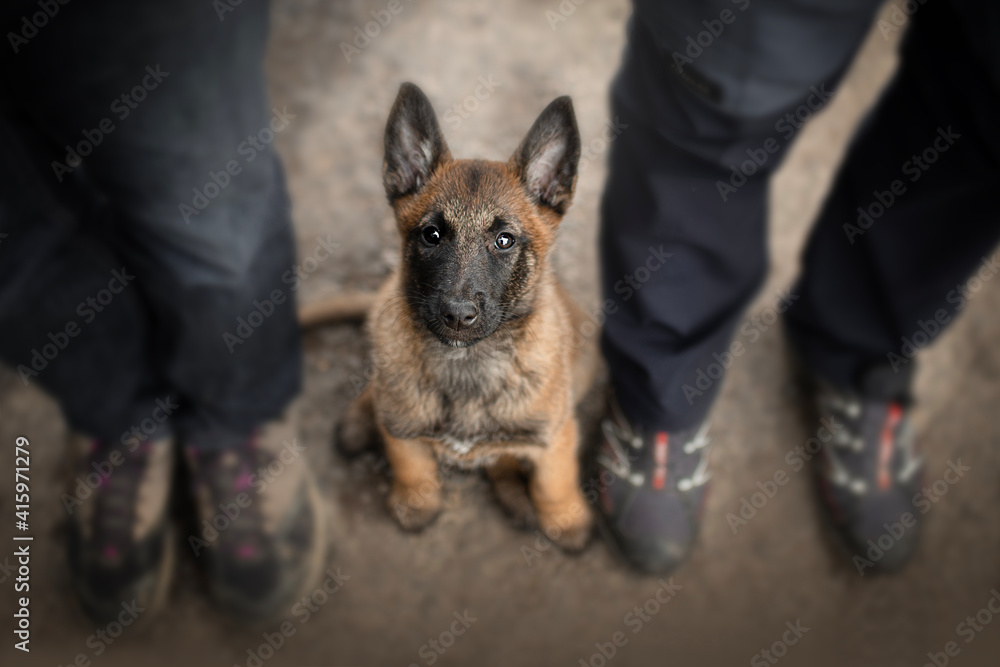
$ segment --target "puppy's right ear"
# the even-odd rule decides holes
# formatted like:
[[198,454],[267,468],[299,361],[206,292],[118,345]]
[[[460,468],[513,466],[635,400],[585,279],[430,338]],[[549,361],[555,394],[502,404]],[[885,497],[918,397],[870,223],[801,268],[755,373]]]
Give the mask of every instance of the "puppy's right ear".
[[390,202],[418,191],[425,185],[438,166],[451,160],[450,153],[444,140],[433,109],[428,99],[418,87],[411,83],[403,83],[388,118],[385,134],[385,153],[383,169],[383,183]]

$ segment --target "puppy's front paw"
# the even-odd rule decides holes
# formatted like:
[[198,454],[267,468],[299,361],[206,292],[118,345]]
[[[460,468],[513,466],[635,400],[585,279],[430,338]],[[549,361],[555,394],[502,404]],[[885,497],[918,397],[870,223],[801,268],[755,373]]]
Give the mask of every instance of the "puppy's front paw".
[[579,504],[575,503],[561,511],[539,515],[539,521],[543,534],[565,551],[572,553],[580,552],[587,544],[591,538],[593,524],[591,515],[586,504],[581,501]]
[[424,529],[434,521],[440,513],[442,508],[442,503],[439,491],[421,493],[421,489],[408,487],[395,483],[387,501],[388,508],[393,517],[404,530],[415,532]]

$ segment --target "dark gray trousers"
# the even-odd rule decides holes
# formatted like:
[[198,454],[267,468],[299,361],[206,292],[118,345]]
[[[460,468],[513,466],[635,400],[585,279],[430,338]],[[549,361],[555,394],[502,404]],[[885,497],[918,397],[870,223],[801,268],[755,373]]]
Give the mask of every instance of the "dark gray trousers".
[[263,71],[269,8],[265,0],[246,0],[220,15],[213,3],[191,0],[143,2],[104,0],[40,6],[37,1],[8,3],[0,13],[5,41],[0,51],[0,355],[25,384],[37,384],[56,396],[72,428],[114,443],[131,432],[144,437],[176,430],[189,446],[223,448],[247,436],[256,425],[279,414],[301,386],[301,352],[292,284],[282,278],[294,267],[294,242],[282,168],[273,146],[274,135],[295,119],[268,104]]
[[[745,306],[758,290],[767,269],[766,222],[769,179],[802,125],[825,105],[870,26],[878,1],[728,0],[665,3],[637,0],[623,63],[611,90],[613,115],[629,127],[611,144],[610,173],[602,204],[601,251],[604,296],[618,306],[606,321],[602,342],[619,400],[630,419],[659,428],[686,428],[704,419],[731,358],[781,315],[797,351],[810,369],[836,384],[850,388],[869,367],[886,363],[905,375],[912,367],[913,352],[932,340],[952,320],[967,298],[966,281],[988,280],[998,270],[990,254],[1000,235],[995,193],[1000,182],[1000,134],[995,121],[1000,93],[999,7],[992,3],[937,0],[911,3],[909,20],[900,14],[879,27],[887,32],[908,21],[901,67],[853,141],[809,239],[799,280],[786,292],[774,296],[765,321],[738,326]],[[660,265],[652,256],[671,255]]]

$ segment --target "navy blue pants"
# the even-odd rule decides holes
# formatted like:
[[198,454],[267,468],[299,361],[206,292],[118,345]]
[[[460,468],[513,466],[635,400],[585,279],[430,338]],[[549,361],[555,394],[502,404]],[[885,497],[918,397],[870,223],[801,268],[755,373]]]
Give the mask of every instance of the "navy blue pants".
[[301,385],[301,345],[291,286],[281,278],[295,264],[294,240],[282,167],[273,146],[274,136],[295,121],[291,113],[268,104],[263,69],[269,9],[265,0],[246,0],[220,15],[213,3],[194,0],[143,2],[106,0],[66,4],[13,1],[0,12],[5,42],[0,50],[0,345],[0,357],[26,385],[39,385],[57,398],[72,429],[114,442],[131,433],[145,437],[176,431],[189,446],[222,449],[247,436],[255,426],[281,413]]
[[732,354],[746,348],[767,325],[780,318],[805,365],[834,384],[856,388],[861,375],[873,365],[888,364],[901,373],[912,371],[912,353],[942,331],[966,302],[962,283],[988,280],[999,270],[991,254],[1000,234],[995,194],[1000,184],[1000,132],[995,121],[1000,104],[1000,46],[995,38],[1000,12],[995,3],[936,0],[911,3],[913,11],[879,25],[886,34],[908,22],[900,68],[852,142],[808,242],[797,284],[770,299],[764,322],[739,325],[745,307],[758,290],[767,270],[766,220],[769,179],[802,125],[826,105],[882,3],[865,0],[720,0],[667,3],[637,0],[624,59],[611,91],[613,116],[626,127],[611,145],[610,173],[602,203],[601,252],[604,297],[614,302],[601,340],[619,400],[630,419],[658,428],[686,428],[704,419]]

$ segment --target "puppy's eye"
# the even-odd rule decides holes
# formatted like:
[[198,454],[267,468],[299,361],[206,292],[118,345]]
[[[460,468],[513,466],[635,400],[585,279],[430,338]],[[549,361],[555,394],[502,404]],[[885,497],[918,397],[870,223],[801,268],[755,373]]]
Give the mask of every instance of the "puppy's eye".
[[422,238],[428,245],[435,246],[439,244],[442,238],[440,230],[435,226],[431,225],[426,227],[422,231]]
[[512,247],[515,243],[514,237],[504,231],[496,237],[495,244],[498,249],[506,250]]

